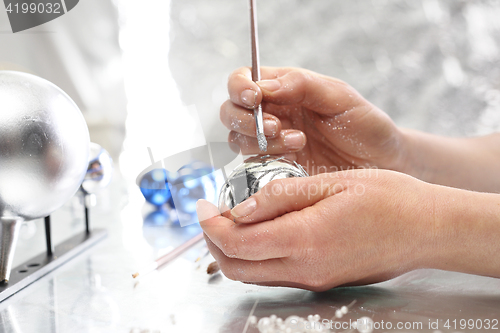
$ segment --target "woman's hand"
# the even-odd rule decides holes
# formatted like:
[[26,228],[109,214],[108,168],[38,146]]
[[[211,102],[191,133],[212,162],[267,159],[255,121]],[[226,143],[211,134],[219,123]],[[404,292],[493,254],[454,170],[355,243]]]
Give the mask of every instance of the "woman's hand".
[[231,75],[229,81],[230,100],[221,106],[221,120],[231,130],[229,140],[238,144],[244,154],[259,154],[252,109],[262,102],[264,113],[264,128],[268,141],[268,153],[283,155],[300,163],[314,176],[273,181],[231,211],[234,221],[220,215],[216,207],[205,201],[199,201],[198,216],[210,250],[226,276],[239,281],[264,285],[297,287],[319,291],[346,284],[365,284],[386,280],[416,268],[434,268],[499,277],[500,203],[499,195],[467,191],[426,183],[398,172],[369,168],[338,172],[332,170],[373,166],[405,172],[429,182],[484,191],[499,191],[498,166],[500,162],[499,134],[478,138],[457,139],[441,137],[410,130],[398,129],[387,115],[367,101],[346,83],[305,70],[288,68],[262,68],[263,81],[252,82],[249,68],[241,68]]
[[450,200],[449,191],[466,192],[425,183],[407,175],[391,171],[372,169],[359,169],[349,171],[323,174],[311,177],[275,180],[232,210],[235,222],[220,215],[216,207],[206,201],[200,200],[198,206],[198,214],[210,251],[227,277],[234,280],[263,285],[297,287],[317,291],[326,290],[339,285],[372,283],[392,278],[410,270],[422,267],[439,267],[438,262],[450,248],[448,229],[443,227],[443,209]]
[[230,75],[228,86],[230,99],[221,106],[220,117],[225,126],[230,129],[229,140],[239,145],[244,154],[259,154],[254,118],[252,109],[262,102],[264,114],[264,130],[268,140],[268,153],[283,155],[302,164],[311,175],[355,168],[376,166],[381,169],[390,169],[411,175],[427,182],[477,191],[500,193],[500,133],[474,138],[448,138],[411,130],[398,128],[386,114],[366,100],[350,86],[342,81],[302,69],[262,67],[261,71],[263,80],[256,83],[251,80],[250,68],[240,68]]
[[230,131],[229,140],[239,145],[244,154],[260,154],[256,138],[255,122],[252,109],[262,102],[264,114],[264,129],[268,142],[268,154],[283,154],[303,165],[310,174],[329,172],[355,167],[376,166],[380,168],[399,170],[402,163],[401,133],[388,116],[366,100],[349,85],[341,81],[302,69],[290,68],[275,68],[263,67],[261,71],[263,80],[256,83],[251,80],[251,69],[242,67],[230,75],[228,86],[230,99],[222,105],[220,116],[223,123]]

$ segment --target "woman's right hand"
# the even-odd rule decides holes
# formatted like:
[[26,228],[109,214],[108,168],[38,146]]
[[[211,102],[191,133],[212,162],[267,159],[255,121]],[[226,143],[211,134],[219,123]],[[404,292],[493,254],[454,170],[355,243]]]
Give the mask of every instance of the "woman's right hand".
[[264,129],[268,142],[268,154],[276,154],[285,155],[303,165],[310,174],[315,174],[351,168],[368,167],[376,167],[401,171],[404,163],[402,144],[403,136],[388,115],[363,98],[355,89],[340,80],[321,75],[304,69],[262,67],[261,72],[263,80],[256,83],[251,80],[251,68],[244,67],[237,70],[230,75],[228,86],[230,99],[222,105],[220,115],[222,123],[230,130],[229,141],[238,144],[244,154],[261,154],[257,142],[253,108],[262,102],[264,119]]

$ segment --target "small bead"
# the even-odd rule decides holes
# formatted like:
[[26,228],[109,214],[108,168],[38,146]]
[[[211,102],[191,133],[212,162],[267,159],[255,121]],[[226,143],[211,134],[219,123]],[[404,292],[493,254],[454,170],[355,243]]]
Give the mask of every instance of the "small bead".
[[311,322],[314,321],[314,316],[312,315],[308,315],[307,320]]
[[343,314],[340,310],[336,310],[335,315],[335,317],[340,319],[341,317],[342,319]]
[[340,309],[343,314],[347,314],[348,313],[348,309],[347,306],[342,306],[341,309]]
[[252,316],[249,317],[249,322],[250,324],[255,325],[257,322],[257,317],[252,315]]
[[262,317],[258,322],[257,326],[258,328],[261,332],[267,329],[271,324],[270,319],[267,317]]
[[321,318],[319,314],[315,314],[313,317],[313,318],[315,322],[319,322]]
[[358,325],[357,330],[361,333],[369,333],[373,332],[373,320],[369,317],[363,317],[357,320]]
[[285,325],[288,326],[297,326],[300,321],[301,318],[297,316],[292,315],[292,316],[287,317],[285,320]]

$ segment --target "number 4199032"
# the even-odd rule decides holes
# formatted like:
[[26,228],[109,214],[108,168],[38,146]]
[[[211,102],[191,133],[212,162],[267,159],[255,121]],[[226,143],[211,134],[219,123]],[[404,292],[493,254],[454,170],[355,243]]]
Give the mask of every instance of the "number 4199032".
[[61,14],[61,4],[59,3],[18,3],[15,4],[9,3],[6,9],[7,13],[11,14],[12,13],[18,14],[22,13],[25,14],[29,13],[34,14]]
[[444,328],[451,329],[459,329],[463,330],[468,329],[472,330],[483,329],[490,330],[488,329],[495,330],[499,330],[498,319],[475,319],[477,320],[471,319],[467,319],[469,320],[463,319],[458,320],[456,319],[452,320],[448,319],[444,324]]

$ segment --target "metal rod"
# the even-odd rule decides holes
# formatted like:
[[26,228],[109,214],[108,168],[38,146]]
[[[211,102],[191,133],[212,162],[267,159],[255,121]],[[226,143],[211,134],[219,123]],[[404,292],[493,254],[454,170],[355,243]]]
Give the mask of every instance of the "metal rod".
[[87,234],[90,234],[90,227],[89,214],[89,210],[87,204],[87,195],[85,195],[84,198],[84,204],[85,222],[85,229]]
[[51,219],[50,215],[44,218],[45,232],[46,242],[47,254],[48,256],[52,256],[54,252],[54,246],[52,242],[51,235]]
[[[258,38],[257,19],[256,0],[250,0],[251,24],[252,65],[252,80],[256,82],[261,80],[260,69]],[[256,125],[257,141],[258,139],[259,149],[263,152],[267,152],[267,141],[264,134],[263,121],[263,115],[262,106],[260,103],[259,106],[254,109],[254,114]]]

